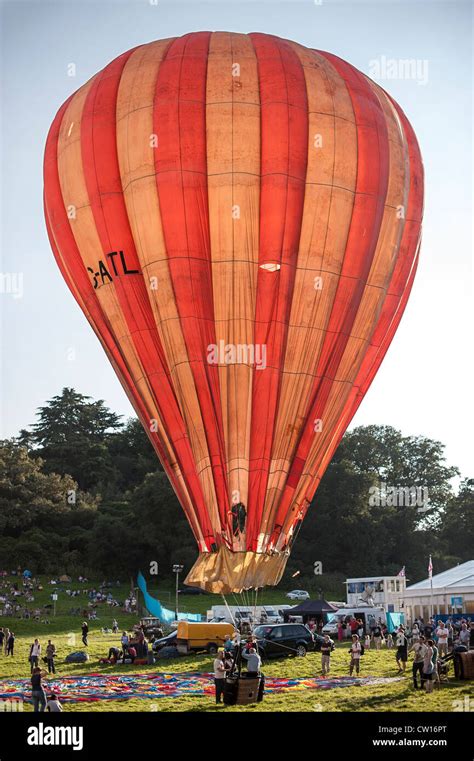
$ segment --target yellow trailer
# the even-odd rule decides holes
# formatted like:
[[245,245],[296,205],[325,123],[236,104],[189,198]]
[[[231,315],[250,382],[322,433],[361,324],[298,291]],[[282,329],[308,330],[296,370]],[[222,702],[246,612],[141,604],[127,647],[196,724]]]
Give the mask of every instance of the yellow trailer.
[[224,622],[214,623],[199,623],[184,621],[179,621],[177,629],[177,649],[179,653],[186,654],[195,651],[206,651],[210,653],[216,653],[219,648],[223,646],[227,635],[233,636],[235,629],[231,623]]

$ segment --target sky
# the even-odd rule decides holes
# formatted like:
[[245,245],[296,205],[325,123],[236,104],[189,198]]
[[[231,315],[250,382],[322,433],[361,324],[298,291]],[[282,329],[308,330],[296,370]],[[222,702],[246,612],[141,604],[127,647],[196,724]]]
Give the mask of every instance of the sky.
[[141,0],[34,2],[1,2],[1,75],[0,128],[1,175],[0,354],[1,438],[10,437],[34,422],[36,409],[67,385],[105,403],[126,418],[134,413],[102,349],[60,275],[47,239],[42,208],[42,167],[44,144],[52,118],[65,99],[113,58],[136,45],[197,30],[260,31],[292,39],[304,45],[335,53],[375,79],[390,59],[414,59],[418,72],[413,78],[376,79],[398,101],[412,123],[420,143],[425,169],[425,210],[420,267],[404,317],[381,368],[351,425],[390,424],[407,435],[424,435],[445,443],[447,463],[459,466],[462,475],[474,477],[472,435],[473,340],[472,213],[473,144],[472,105],[472,7],[470,2],[416,0],[411,2],[312,0],[249,0],[212,2],[171,0]]

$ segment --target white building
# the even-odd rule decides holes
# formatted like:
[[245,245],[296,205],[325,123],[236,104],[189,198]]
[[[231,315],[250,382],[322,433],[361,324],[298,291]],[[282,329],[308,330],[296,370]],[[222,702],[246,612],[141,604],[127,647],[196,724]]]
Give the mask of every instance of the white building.
[[425,621],[429,618],[432,609],[434,615],[459,613],[474,614],[474,559],[456,566],[433,576],[431,581],[429,578],[407,587],[404,593],[404,611],[408,620],[412,621],[418,617],[422,617]]
[[386,612],[400,611],[406,587],[406,580],[404,576],[375,576],[373,577],[365,577],[351,578],[346,580],[346,597],[348,606],[353,607],[358,607],[362,605],[372,605],[376,607],[383,607]]

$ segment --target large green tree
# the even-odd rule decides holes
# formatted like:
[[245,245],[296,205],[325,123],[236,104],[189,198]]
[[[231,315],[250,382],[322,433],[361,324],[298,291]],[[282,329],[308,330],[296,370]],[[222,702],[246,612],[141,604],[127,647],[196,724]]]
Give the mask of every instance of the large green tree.
[[63,476],[44,472],[42,458],[33,458],[26,448],[11,440],[0,441],[0,557],[2,566],[16,567],[18,563],[25,566],[31,566],[34,571],[59,570],[64,561],[63,554],[69,551],[77,516],[92,516],[97,507],[98,499],[78,489],[78,485],[69,475]]
[[38,420],[32,427],[32,431],[21,431],[20,442],[33,447],[43,459],[45,472],[71,475],[83,490],[98,489],[114,477],[114,469],[109,447],[110,439],[122,426],[119,416],[109,410],[102,400],[94,401],[70,388],[64,388],[61,394],[50,399],[37,413]]

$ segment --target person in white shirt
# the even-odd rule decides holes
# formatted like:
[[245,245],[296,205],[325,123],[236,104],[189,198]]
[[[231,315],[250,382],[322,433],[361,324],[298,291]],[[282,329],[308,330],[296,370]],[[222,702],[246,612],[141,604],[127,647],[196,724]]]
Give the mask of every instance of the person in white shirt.
[[49,697],[46,706],[46,712],[62,712],[63,710],[62,706],[57,695],[53,693]]
[[226,675],[224,659],[224,651],[220,650],[218,653],[213,665],[215,689],[215,693],[216,705],[222,702],[221,698],[223,694],[225,683],[225,675]]
[[38,667],[38,663],[41,652],[41,645],[36,637],[32,646],[31,644],[29,657],[31,668],[31,672],[33,672],[33,668]]
[[350,666],[350,676],[352,676],[354,669],[358,675],[360,670],[361,645],[357,634],[352,634],[352,644],[350,650],[351,657]]
[[435,632],[438,642],[438,648],[439,656],[442,657],[446,656],[448,651],[448,629],[442,621],[438,621],[438,626]]
[[461,627],[461,629],[459,633],[459,640],[460,644],[464,645],[468,647],[469,647],[470,635],[469,629],[468,629],[466,624],[464,622]]
[[[414,661],[412,667],[413,681],[414,689],[422,689],[424,685],[423,672],[424,658],[426,654],[427,648],[425,644],[425,638],[420,635],[419,640],[413,643],[408,652],[414,652]],[[418,685],[418,681],[417,676],[419,672],[420,676],[420,688]]]

